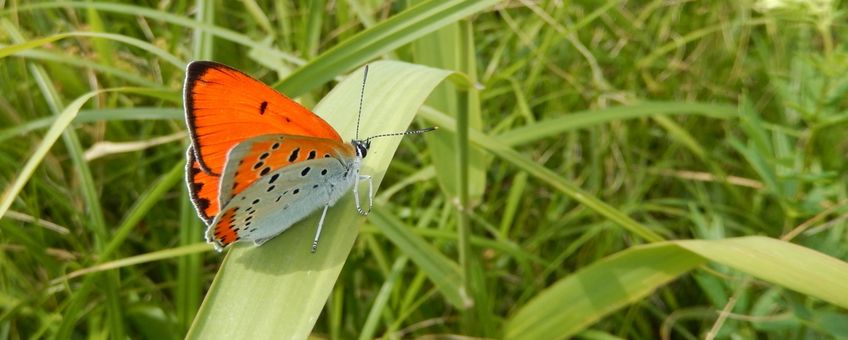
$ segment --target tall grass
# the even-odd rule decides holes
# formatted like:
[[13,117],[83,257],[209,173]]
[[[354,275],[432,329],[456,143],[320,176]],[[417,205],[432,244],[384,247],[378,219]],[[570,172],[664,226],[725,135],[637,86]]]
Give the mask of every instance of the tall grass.
[[[0,2],[0,270],[0,338],[179,338],[247,328],[257,336],[392,338],[452,335],[517,338],[823,338],[848,336],[848,239],[846,180],[848,105],[848,55],[843,1],[654,2],[536,1],[302,1],[270,3],[249,1],[145,2],[134,5],[93,1]],[[340,230],[327,229],[327,253],[316,255],[283,246],[308,248],[311,218],[262,248],[239,247],[224,258],[207,246],[181,180],[185,146],[180,94],[184,64],[193,59],[212,59],[246,70],[327,116],[348,139],[359,93],[343,81],[367,62],[398,71],[378,77],[364,100],[376,115],[367,121],[369,133],[401,127],[420,105],[416,125],[439,125],[429,137],[403,139],[386,172],[371,216],[360,221],[345,203],[332,210]],[[377,155],[370,170],[381,174],[392,154]],[[378,62],[381,58],[431,66]],[[323,280],[305,288],[303,277]]]

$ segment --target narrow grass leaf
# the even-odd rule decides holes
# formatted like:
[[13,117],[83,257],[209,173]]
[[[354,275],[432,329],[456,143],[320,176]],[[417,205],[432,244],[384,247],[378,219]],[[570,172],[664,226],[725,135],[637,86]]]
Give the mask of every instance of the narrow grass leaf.
[[317,87],[359,65],[384,54],[453,22],[476,13],[497,3],[497,0],[428,0],[408,9],[366,30],[347,40],[341,42],[320,55],[308,64],[296,71],[278,86],[283,92],[292,97],[297,97]]
[[719,104],[696,103],[690,102],[642,102],[633,105],[614,107],[604,109],[581,111],[540,121],[510,130],[495,137],[498,141],[510,146],[515,146],[530,143],[546,137],[556,136],[564,132],[621,120],[664,115],[697,114],[718,119],[727,119],[736,117],[738,109],[734,106]]
[[[491,152],[506,161],[511,163],[584,205],[590,209],[609,219],[625,229],[645,240],[654,242],[664,240],[661,236],[649,228],[632,219],[623,212],[596,198],[573,184],[558,174],[532,160],[499,141],[476,130],[472,129],[469,135],[471,142]],[[422,117],[446,129],[453,130],[457,127],[454,119],[429,107],[424,107],[421,112]]]
[[375,208],[370,220],[392,243],[415,263],[428,277],[450,303],[459,309],[468,308],[472,303],[464,288],[462,277],[462,273],[458,264],[448,258],[419,236],[413,233],[411,229],[392,215],[380,208]]
[[206,23],[196,21],[190,18],[163,11],[135,5],[101,2],[72,2],[56,1],[18,6],[7,10],[0,10],[0,15],[53,8],[93,8],[101,11],[119,13],[133,17],[140,16],[188,28],[202,30],[220,38],[259,50],[270,57],[279,58],[298,65],[304,64],[303,60],[289,54],[254,41],[246,35]]
[[185,62],[166,51],[150,43],[131,37],[118,34],[91,32],[69,32],[57,34],[50,36],[0,48],[0,58],[6,57],[15,53],[42,46],[47,44],[64,38],[75,37],[88,37],[113,40],[124,43],[128,45],[136,47],[148,52],[168,62],[177,68],[184,68]]
[[42,140],[11,185],[4,190],[2,197],[0,197],[0,219],[6,213],[21,190],[31,177],[37,167],[51,148],[80,111],[81,107],[90,99],[103,91],[93,91],[79,97],[69,104],[56,118]]

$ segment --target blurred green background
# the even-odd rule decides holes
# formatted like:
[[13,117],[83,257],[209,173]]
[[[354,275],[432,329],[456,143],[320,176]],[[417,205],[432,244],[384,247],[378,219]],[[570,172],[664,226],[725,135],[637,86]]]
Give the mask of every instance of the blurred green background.
[[[629,339],[766,338],[787,339],[848,337],[848,216],[845,157],[848,150],[848,65],[846,5],[840,0],[654,1],[357,1],[142,1],[132,2],[0,1],[0,262],[0,339],[49,338],[183,338],[189,330],[223,258],[203,242],[203,228],[188,200],[182,176],[186,137],[180,94],[186,62],[205,58],[238,67],[313,108],[346,74],[375,59],[398,60],[457,72],[430,94],[414,125],[444,127],[438,133],[403,139],[374,203],[380,208],[365,221],[333,289],[311,300],[324,310],[310,317],[316,338],[468,337]],[[234,318],[276,318],[261,309]]]

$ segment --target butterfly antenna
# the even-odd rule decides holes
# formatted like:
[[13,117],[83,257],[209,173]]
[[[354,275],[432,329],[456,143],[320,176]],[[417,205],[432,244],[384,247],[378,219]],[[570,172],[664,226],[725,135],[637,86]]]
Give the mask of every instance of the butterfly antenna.
[[355,139],[359,141],[359,129],[362,111],[364,94],[366,83],[369,67],[370,66],[366,64],[364,70],[363,80],[362,82],[360,100],[358,114],[357,118],[356,133]]
[[438,127],[432,127],[423,129],[415,130],[410,130],[402,132],[394,133],[382,134],[369,137],[364,141],[367,142],[373,139],[382,137],[395,136],[403,135],[418,134],[427,133],[425,132],[433,131],[438,129]]

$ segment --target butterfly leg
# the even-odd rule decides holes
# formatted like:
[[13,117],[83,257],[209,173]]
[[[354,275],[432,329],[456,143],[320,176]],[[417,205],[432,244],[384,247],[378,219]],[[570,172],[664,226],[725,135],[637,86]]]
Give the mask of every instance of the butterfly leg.
[[312,245],[311,252],[314,253],[316,252],[319,240],[326,214],[328,209],[330,205],[326,204],[324,207],[315,236]]
[[[358,180],[355,182],[353,192],[354,190],[355,202],[357,210],[361,215],[366,216],[370,213],[373,205],[373,184],[372,177],[367,175],[359,175]],[[368,210],[363,210],[359,200],[359,196],[358,192],[359,182],[365,180],[369,181],[368,188],[369,186],[368,195]]]

